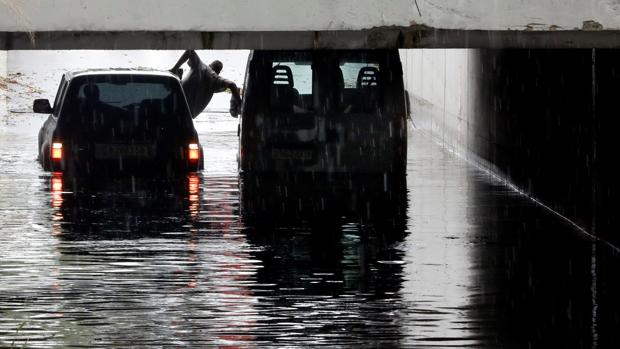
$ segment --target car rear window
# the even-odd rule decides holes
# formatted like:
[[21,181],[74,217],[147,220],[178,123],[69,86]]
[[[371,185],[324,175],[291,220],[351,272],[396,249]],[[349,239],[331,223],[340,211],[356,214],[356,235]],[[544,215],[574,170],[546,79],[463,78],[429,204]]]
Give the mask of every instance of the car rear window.
[[78,98],[81,101],[88,99],[87,91],[94,86],[99,90],[99,102],[106,105],[126,109],[135,106],[139,106],[146,101],[162,101],[169,97],[173,92],[170,85],[160,82],[145,82],[128,81],[124,82],[91,82],[83,84],[79,87]]
[[161,140],[167,137],[181,137],[192,132],[193,124],[187,103],[178,80],[171,77],[123,74],[103,75],[80,76],[73,78],[69,84],[65,100],[60,111],[59,121],[63,126],[63,131],[82,138],[101,141],[136,142]]
[[179,82],[172,78],[159,76],[152,76],[121,74],[115,75],[98,75],[77,77],[71,82],[63,108],[62,115],[79,116],[89,115],[108,116],[118,118],[167,118],[174,117],[191,118],[186,101],[181,89]]

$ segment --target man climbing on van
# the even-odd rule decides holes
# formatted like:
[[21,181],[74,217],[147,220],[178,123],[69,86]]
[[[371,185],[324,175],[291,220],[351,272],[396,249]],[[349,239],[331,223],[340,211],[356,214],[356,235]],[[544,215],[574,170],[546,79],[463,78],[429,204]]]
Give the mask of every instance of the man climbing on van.
[[180,66],[187,62],[191,69],[182,79],[182,84],[193,118],[195,118],[204,110],[211,100],[214,93],[221,92],[230,89],[232,96],[230,102],[230,115],[236,117],[240,114],[241,99],[239,89],[233,81],[222,78],[219,74],[223,68],[223,64],[218,59],[208,65],[203,62],[194,50],[186,50],[175,65],[170,71],[181,78],[182,71],[179,70]]

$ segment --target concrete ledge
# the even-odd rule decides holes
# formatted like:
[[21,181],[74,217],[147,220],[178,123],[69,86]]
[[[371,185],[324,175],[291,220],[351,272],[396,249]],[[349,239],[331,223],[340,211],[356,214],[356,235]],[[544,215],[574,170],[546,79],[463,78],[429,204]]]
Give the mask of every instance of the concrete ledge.
[[376,27],[422,25],[432,28],[464,30],[540,30],[544,31],[565,30],[620,29],[620,6],[617,0],[558,0],[391,0],[387,1],[367,0],[224,0],[107,0],[103,1],[87,0],[0,0],[0,31],[14,32],[73,31],[186,31],[215,32],[238,31],[297,31],[362,30]]
[[388,27],[363,30],[323,31],[267,31],[263,32],[249,31],[214,32],[182,31],[149,31],[85,32],[61,31],[28,33],[24,32],[0,32],[0,50],[123,49],[309,49],[321,49],[338,48],[342,49],[415,48],[620,48],[620,31],[528,31],[444,30],[416,26],[412,27]]

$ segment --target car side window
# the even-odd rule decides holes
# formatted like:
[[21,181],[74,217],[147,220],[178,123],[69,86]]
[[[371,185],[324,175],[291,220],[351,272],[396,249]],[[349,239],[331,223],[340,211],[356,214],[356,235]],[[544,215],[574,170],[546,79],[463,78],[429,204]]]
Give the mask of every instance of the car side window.
[[63,76],[59,85],[58,91],[57,91],[54,102],[53,107],[53,114],[56,118],[58,115],[58,113],[60,109],[61,99],[62,101],[62,96],[66,90],[67,83],[65,77]]

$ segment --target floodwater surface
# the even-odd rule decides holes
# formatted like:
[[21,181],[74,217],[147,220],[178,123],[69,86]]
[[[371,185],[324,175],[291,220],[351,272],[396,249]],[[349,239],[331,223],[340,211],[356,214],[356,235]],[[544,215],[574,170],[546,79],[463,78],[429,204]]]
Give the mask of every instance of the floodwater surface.
[[[358,182],[297,183],[298,187],[322,190],[328,187],[319,199],[287,190],[280,205],[249,184],[254,178],[240,180],[237,171],[237,123],[225,114],[202,114],[195,122],[205,149],[206,170],[174,182],[140,178],[83,183],[42,171],[35,159],[40,116],[10,115],[0,132],[0,347],[64,348],[77,347],[305,347],[318,344],[331,347],[502,348],[618,348],[620,312],[618,278],[619,258],[609,247],[595,243],[565,221],[514,192],[486,174],[447,153],[415,131],[409,131],[407,175],[388,201],[376,206],[364,193],[384,189]],[[299,202],[298,211],[289,202]]]

